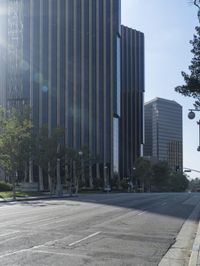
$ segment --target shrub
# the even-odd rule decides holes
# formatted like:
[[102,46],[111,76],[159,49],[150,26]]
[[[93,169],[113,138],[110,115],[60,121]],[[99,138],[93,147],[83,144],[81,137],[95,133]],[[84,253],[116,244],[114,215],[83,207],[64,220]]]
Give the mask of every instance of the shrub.
[[12,186],[9,184],[2,181],[0,181],[0,191],[2,192],[7,191],[11,191],[12,190]]
[[123,178],[120,182],[120,186],[121,186],[123,190],[127,190],[128,188],[128,180],[124,178],[124,180]]

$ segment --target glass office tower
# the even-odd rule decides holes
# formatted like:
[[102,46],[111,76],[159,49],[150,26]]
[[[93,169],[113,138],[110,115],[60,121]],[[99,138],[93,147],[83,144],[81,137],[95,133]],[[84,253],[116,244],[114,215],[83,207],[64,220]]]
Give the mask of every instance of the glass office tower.
[[143,115],[144,97],[143,97],[145,88],[144,83],[144,34],[138,31],[122,26],[121,35],[121,104],[120,134],[120,173],[121,177],[129,177],[133,175],[133,170],[135,159],[142,155],[143,139]]
[[7,73],[6,69],[7,61],[7,5],[6,0],[2,0],[1,3],[0,26],[1,24],[0,31],[0,105],[5,106],[6,100],[6,90],[5,92],[6,84],[7,84],[6,81]]
[[105,173],[112,177],[113,170],[118,171],[119,160],[118,156],[119,144],[118,139],[120,108],[120,49],[121,21],[120,0],[22,0],[23,30],[23,97],[29,101],[33,111],[33,120],[35,128],[39,129],[43,124],[48,124],[49,131],[58,126],[65,128],[65,145],[80,150],[84,145],[88,146],[94,156],[99,156],[100,163],[92,168],[92,176],[103,177]]
[[174,101],[160,98],[156,98],[146,103],[145,104],[145,136],[144,155],[154,161],[166,161],[169,167],[174,171],[183,171],[183,151],[182,144],[183,146],[182,119],[182,106]]

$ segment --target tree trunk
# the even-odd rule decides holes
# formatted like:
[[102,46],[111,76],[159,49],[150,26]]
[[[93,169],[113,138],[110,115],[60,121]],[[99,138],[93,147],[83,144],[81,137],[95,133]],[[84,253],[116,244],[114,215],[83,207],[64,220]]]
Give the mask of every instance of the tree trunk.
[[43,170],[39,165],[39,191],[44,191],[43,175]]
[[70,196],[71,197],[73,193],[72,190],[72,185],[73,179],[72,174],[73,170],[72,172],[73,168],[73,163],[72,162],[70,163],[69,172],[70,184],[70,188],[69,192]]
[[75,194],[78,194],[79,188],[79,182],[77,178],[76,183],[76,189]]
[[120,180],[121,182],[120,175],[118,173],[117,178],[117,185],[118,189],[121,189]]
[[27,161],[25,164],[24,177],[24,183],[28,181],[28,170]]
[[93,181],[92,172],[92,168],[90,165],[89,170],[89,184],[91,189],[93,189],[94,185],[93,187]]
[[33,161],[31,160],[29,160],[29,183],[33,183]]
[[104,167],[104,190],[106,188],[108,184],[107,181],[108,181],[107,178],[107,169],[108,168]]
[[13,176],[12,180],[13,192],[13,200],[16,200],[16,178],[17,174],[16,172]]
[[56,192],[57,196],[61,196],[62,194],[61,178],[60,173],[60,161],[61,160],[57,159],[56,173],[57,181],[56,188]]
[[48,163],[48,183],[50,195],[52,196],[52,179],[51,174],[50,163]]

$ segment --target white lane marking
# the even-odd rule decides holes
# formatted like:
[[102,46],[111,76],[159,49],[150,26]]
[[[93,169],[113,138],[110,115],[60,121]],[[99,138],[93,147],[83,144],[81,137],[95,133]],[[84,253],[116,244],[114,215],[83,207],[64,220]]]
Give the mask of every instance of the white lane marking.
[[55,255],[67,256],[76,257],[84,258],[88,258],[88,257],[87,255],[75,254],[66,253],[58,252],[49,251],[41,250],[29,250],[29,252],[38,253],[50,254]]
[[[54,220],[50,222],[46,223],[39,224],[35,225],[39,227],[47,226],[53,224],[58,224],[63,222],[67,222],[69,220],[68,216],[67,218],[60,220]],[[69,224],[65,224],[66,226]]]
[[168,204],[165,202],[161,204],[163,205],[161,206],[164,206]]
[[21,232],[19,231],[12,231],[14,232],[7,233],[0,235],[0,237],[2,237],[14,234]]
[[144,214],[146,212],[144,211],[137,214],[139,216]]
[[17,236],[11,238],[9,238],[5,240],[1,241],[0,242],[1,245],[3,242],[3,244],[12,240],[22,238],[22,235],[21,237]]
[[13,255],[25,252],[40,253],[48,254],[57,255],[68,256],[75,257],[84,258],[88,258],[88,256],[86,255],[77,254],[63,253],[59,252],[47,251],[38,250],[28,249],[24,249],[10,253],[4,254],[5,255],[0,255],[0,258],[2,258]]
[[65,238],[60,238],[62,239],[57,239],[52,241],[52,240],[46,242],[46,243],[39,245],[35,246],[25,249],[18,250],[10,253],[5,253],[7,254],[0,255],[0,259],[5,257],[10,256],[21,253],[25,252],[32,251],[39,248],[44,248],[46,245],[55,243],[56,242]]
[[60,219],[58,218],[63,218],[61,217],[55,217],[57,218],[53,217],[48,217],[50,218],[45,218],[40,220],[36,220],[31,222],[25,223],[25,225],[40,224],[42,222],[50,221]]
[[81,242],[91,238],[100,234],[102,232],[97,232],[95,233],[90,235],[86,237],[74,242],[69,244],[68,246],[70,246],[70,247],[75,245]]
[[0,259],[5,257],[13,255],[24,252],[29,251],[29,249],[23,249],[18,251],[17,251],[5,254],[1,255],[0,254]]

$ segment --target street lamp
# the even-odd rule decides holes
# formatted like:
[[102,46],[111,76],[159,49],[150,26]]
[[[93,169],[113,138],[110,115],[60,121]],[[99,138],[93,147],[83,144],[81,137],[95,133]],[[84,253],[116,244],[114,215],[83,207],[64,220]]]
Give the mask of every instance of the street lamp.
[[81,156],[83,155],[83,152],[81,150],[77,153]]
[[[135,176],[135,193],[137,190],[137,181]],[[136,167],[132,167],[133,171],[133,178],[134,176],[134,172],[135,174]]]
[[81,167],[80,165],[81,171],[81,179],[83,182],[83,162],[82,161],[83,151],[80,150],[78,153],[80,157],[80,161]]
[[188,114],[188,118],[192,120],[193,119],[195,118],[195,113],[191,110]]
[[108,176],[108,166],[104,166],[105,173],[104,174],[104,190],[108,192],[110,191],[109,181]]
[[[195,112],[196,112],[200,111],[200,109],[198,108],[194,108],[196,109],[189,109],[188,118],[192,120],[193,119],[195,118]],[[197,148],[197,152],[198,150],[200,153],[200,119],[198,122],[197,120],[197,124],[199,127],[199,144]]]

